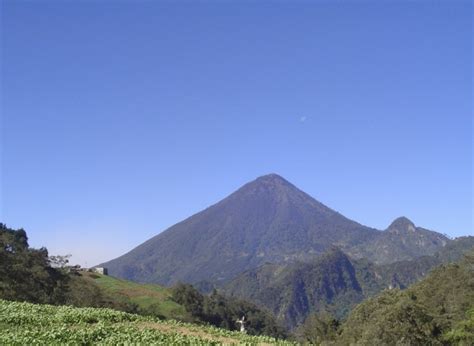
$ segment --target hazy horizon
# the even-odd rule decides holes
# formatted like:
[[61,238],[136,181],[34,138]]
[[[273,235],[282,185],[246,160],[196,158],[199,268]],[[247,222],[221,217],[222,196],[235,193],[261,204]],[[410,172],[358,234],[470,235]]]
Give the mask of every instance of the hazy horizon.
[[262,174],[277,173],[324,204],[359,223],[383,230],[398,216],[408,216],[416,225],[456,237],[474,234],[472,168],[472,4],[468,2],[317,2],[199,3],[141,2],[27,2],[5,1],[1,3],[2,26],[1,149],[0,222],[27,231],[32,247],[46,246],[52,254],[72,254],[74,263],[90,266],[115,258],[169,227],[216,202]]

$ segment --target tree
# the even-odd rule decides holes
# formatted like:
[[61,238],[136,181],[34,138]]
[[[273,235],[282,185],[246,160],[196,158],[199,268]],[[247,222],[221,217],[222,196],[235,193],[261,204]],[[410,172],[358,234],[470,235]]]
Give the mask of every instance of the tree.
[[191,285],[182,283],[178,283],[172,290],[172,299],[179,304],[183,305],[189,313],[191,313],[193,317],[202,318],[203,314],[203,304],[204,298],[202,294],[198,291]]
[[247,322],[246,329],[249,334],[258,335],[267,335],[281,338],[286,336],[285,330],[278,325],[270,314],[261,310],[256,306],[248,302],[227,297],[220,294],[215,290],[208,296],[203,295],[191,285],[187,284],[179,283],[172,290],[172,299],[179,304],[183,305],[187,311],[192,315],[196,322],[202,322],[230,330],[237,330],[237,325],[236,320],[244,315]]
[[44,303],[59,304],[64,302],[67,289],[68,276],[61,271],[51,267],[46,248],[34,249],[29,247],[27,234],[23,229],[15,230],[8,228],[5,224],[0,224],[0,298],[10,300],[27,301],[39,303]]
[[471,309],[467,315],[469,316],[467,319],[460,322],[450,331],[445,334],[443,339],[447,342],[454,345],[466,346],[474,344],[474,309]]
[[61,255],[51,256],[49,257],[50,265],[55,268],[64,268],[68,265],[71,254],[66,254],[68,255]]
[[318,314],[316,313],[311,315],[306,319],[304,323],[296,333],[299,334],[299,338],[303,341],[318,345],[324,342],[329,342],[335,340],[338,334],[340,322],[327,312],[322,312]]

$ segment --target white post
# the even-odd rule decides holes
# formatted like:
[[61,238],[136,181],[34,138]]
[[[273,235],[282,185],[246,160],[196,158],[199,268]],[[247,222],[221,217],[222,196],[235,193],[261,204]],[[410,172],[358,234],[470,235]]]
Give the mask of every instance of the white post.
[[239,320],[239,319],[236,321],[239,325],[240,323],[240,332],[244,333],[246,332],[245,327],[245,316],[243,316],[242,319]]

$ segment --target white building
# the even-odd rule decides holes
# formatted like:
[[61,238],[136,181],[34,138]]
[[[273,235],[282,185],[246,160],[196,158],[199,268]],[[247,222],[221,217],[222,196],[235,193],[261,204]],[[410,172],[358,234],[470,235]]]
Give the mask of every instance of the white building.
[[104,275],[108,275],[108,271],[107,268],[103,267],[94,267],[96,268],[92,268],[92,271],[96,273]]

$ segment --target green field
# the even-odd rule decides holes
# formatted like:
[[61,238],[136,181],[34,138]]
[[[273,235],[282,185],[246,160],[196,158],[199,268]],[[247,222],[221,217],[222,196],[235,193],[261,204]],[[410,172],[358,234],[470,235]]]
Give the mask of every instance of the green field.
[[170,289],[158,285],[148,284],[141,284],[116,278],[109,276],[86,272],[81,274],[85,280],[91,280],[103,290],[103,292],[117,300],[125,302],[131,302],[137,304],[142,310],[152,308],[156,314],[162,316],[167,319],[175,319],[186,320],[188,315],[184,307],[171,300],[171,293]]
[[208,326],[200,326],[169,320],[165,321],[154,318],[131,314],[109,309],[89,308],[78,308],[67,306],[58,306],[13,302],[0,300],[0,345],[55,345],[64,344],[87,345],[117,345],[132,344],[185,345],[210,345],[233,344],[262,345],[266,344],[289,345],[287,341],[279,341],[270,337],[248,335],[238,332],[233,332]]

